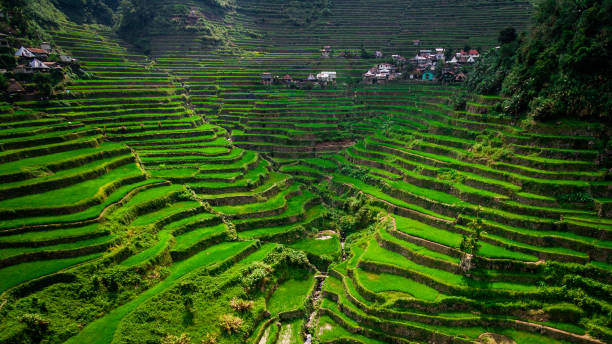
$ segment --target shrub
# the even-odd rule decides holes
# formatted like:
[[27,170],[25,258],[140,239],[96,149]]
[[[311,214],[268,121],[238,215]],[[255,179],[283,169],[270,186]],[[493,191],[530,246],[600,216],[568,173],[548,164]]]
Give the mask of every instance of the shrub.
[[162,344],[191,344],[191,339],[189,335],[185,333],[183,333],[179,336],[172,335],[168,335],[162,339]]
[[18,320],[26,325],[25,332],[32,342],[36,343],[41,341],[44,335],[48,331],[49,325],[49,321],[43,318],[40,314],[34,313],[26,313],[21,316]]
[[253,306],[254,302],[251,300],[245,300],[234,297],[230,302],[230,304],[231,308],[239,312],[244,312],[250,310]]
[[262,287],[264,286],[268,276],[273,270],[272,267],[262,262],[255,262],[242,270],[241,282],[247,291],[253,290],[258,287]]
[[575,191],[577,192],[565,193],[560,193],[555,195],[556,199],[560,202],[573,203],[584,203],[593,201],[593,197],[587,192],[579,191]]
[[236,333],[240,331],[242,327],[243,321],[241,318],[228,314],[223,314],[219,319],[220,324],[221,328],[227,332],[229,334],[231,334]]
[[563,322],[575,323],[579,321],[582,317],[584,313],[582,309],[572,304],[566,303],[562,304],[557,304],[548,306],[542,309],[550,315],[550,320],[554,321]]
[[216,335],[211,333],[207,333],[205,337],[201,342],[201,344],[217,344],[217,337]]
[[467,95],[464,93],[459,93],[454,95],[450,97],[451,104],[454,110],[458,110],[462,111],[466,109],[467,101]]

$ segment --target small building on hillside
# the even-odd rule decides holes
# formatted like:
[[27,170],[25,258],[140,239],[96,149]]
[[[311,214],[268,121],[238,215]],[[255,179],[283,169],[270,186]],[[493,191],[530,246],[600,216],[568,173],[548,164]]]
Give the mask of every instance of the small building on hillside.
[[282,82],[286,84],[290,84],[293,80],[291,76],[289,74],[285,74],[282,79]]
[[78,64],[78,60],[71,57],[72,56],[64,55],[60,55],[60,63],[66,65]]
[[398,62],[405,62],[406,60],[407,59],[402,56],[398,54],[393,54],[392,56],[392,60]]
[[51,69],[56,69],[61,70],[62,68],[59,63],[55,62],[43,62],[43,64]]
[[25,92],[25,90],[20,83],[13,78],[12,78],[8,81],[8,85],[6,90],[9,95],[13,95],[20,94]]
[[462,72],[458,72],[455,76],[454,81],[457,82],[464,82],[466,79],[466,75]]
[[45,72],[51,70],[49,69],[51,68],[41,61],[35,58],[32,60],[31,60],[27,66],[27,68],[31,69],[34,71],[41,71]]
[[365,74],[364,72],[363,79],[364,83],[368,84],[372,84],[376,83],[377,79],[376,81],[377,68],[375,67],[371,67]]
[[26,59],[31,59],[36,57],[30,50],[22,46],[22,47],[19,48],[14,55],[16,57]]
[[395,66],[389,63],[381,63],[377,66],[379,74],[380,73],[391,73],[395,72],[396,68]]
[[271,85],[273,81],[273,78],[271,73],[267,73],[267,72],[262,74],[261,79],[262,84],[267,85]]
[[195,25],[200,17],[200,16],[195,9],[191,9],[189,13],[186,17],[186,24],[189,25]]
[[376,51],[375,53],[375,57],[378,59],[383,58],[383,54],[382,51]]
[[42,42],[40,45],[40,49],[47,51],[49,53],[50,53],[54,50],[49,42]]
[[419,46],[420,44],[420,40],[413,40],[412,43],[413,41],[413,46]]
[[38,59],[42,60],[46,60],[47,59],[50,52],[46,50],[38,48],[32,48],[30,47],[26,49],[35,55],[34,56]]
[[326,84],[329,83],[335,83],[336,81],[337,73],[334,71],[323,71],[319,73],[318,72],[317,76],[317,80],[321,82]]
[[317,78],[311,73],[310,73],[307,78],[306,81],[311,82],[316,82],[317,80]]
[[435,76],[433,72],[431,70],[427,70],[422,73],[422,80],[427,81],[433,81]]
[[330,58],[332,55],[332,50],[331,46],[324,46],[321,50],[321,57],[326,58]]

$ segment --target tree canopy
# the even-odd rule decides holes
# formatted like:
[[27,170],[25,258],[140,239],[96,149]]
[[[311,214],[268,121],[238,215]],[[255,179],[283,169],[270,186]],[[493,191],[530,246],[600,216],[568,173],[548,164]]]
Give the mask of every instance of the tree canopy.
[[612,57],[612,43],[609,38],[612,27],[612,0],[542,0],[536,4],[531,33],[521,38],[515,48],[514,41],[510,41],[511,31],[506,29],[500,33],[499,40],[502,45],[497,51],[491,52],[477,65],[468,85],[474,91],[486,93],[501,91],[502,95],[510,97],[503,105],[505,112],[516,115],[527,113],[544,120],[565,117],[574,117],[598,119],[606,122],[610,121],[610,110],[612,106],[612,84],[610,80],[612,73],[612,66],[609,62]]

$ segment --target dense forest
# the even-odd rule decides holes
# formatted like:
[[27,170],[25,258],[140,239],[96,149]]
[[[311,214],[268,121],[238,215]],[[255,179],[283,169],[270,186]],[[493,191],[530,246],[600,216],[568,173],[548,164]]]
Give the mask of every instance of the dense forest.
[[612,1],[601,0],[572,1],[568,0],[544,0],[536,3],[532,27],[529,33],[518,37],[510,35],[511,40],[500,34],[499,47],[492,50],[477,64],[467,86],[474,91],[487,94],[499,93],[510,98],[503,102],[503,111],[510,114],[517,115],[528,113],[541,121],[567,117],[574,118],[587,118],[610,122],[612,105],[612,63],[612,42],[609,37],[612,30]]

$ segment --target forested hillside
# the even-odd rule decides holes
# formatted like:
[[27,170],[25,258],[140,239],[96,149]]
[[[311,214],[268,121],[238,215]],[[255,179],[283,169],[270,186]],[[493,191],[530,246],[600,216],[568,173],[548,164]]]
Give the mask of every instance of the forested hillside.
[[0,250],[0,343],[135,343],[190,344],[397,343],[600,344],[612,342],[612,189],[609,114],[610,1],[514,0],[426,1],[272,0],[6,0],[1,3],[0,48]]
[[482,60],[477,69],[482,69],[481,74],[471,80],[471,88],[478,92],[500,92],[510,98],[505,102],[503,110],[507,113],[518,115],[528,113],[540,120],[553,120],[559,118],[581,118],[610,123],[610,110],[612,106],[612,68],[609,62],[612,57],[612,44],[609,39],[612,28],[612,1],[564,1],[548,0],[538,2],[535,10],[533,27],[529,34],[519,37],[517,42],[512,41],[500,42],[503,46],[489,52],[489,57]]

